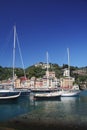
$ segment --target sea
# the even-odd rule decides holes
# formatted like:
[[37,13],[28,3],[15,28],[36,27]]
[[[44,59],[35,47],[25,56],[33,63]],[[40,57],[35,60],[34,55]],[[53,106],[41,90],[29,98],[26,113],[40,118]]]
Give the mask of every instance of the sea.
[[26,114],[31,114],[31,112],[33,116],[36,115],[37,117],[41,117],[46,118],[46,117],[58,120],[74,121],[80,123],[87,123],[87,91],[81,91],[80,95],[77,97],[61,97],[61,99],[60,100],[48,101],[35,101],[33,98],[33,93],[29,93],[31,94],[27,96],[22,96],[17,99],[18,100],[6,101],[0,101],[0,122],[2,122],[10,120],[15,118],[16,117]]

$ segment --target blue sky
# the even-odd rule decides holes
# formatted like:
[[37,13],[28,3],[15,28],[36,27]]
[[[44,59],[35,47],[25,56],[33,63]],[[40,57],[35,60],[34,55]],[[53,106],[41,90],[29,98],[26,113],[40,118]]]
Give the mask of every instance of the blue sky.
[[[46,62],[46,53],[48,50],[49,58],[49,62],[56,63],[60,65],[66,64],[68,63],[67,52],[67,48],[69,48],[70,52],[70,65],[73,66],[79,66],[77,67],[87,66],[87,1],[85,0],[0,0],[0,65],[4,67],[8,67],[12,66],[12,58],[13,40],[12,42],[13,34],[13,28],[14,24],[16,24],[17,32],[20,45],[23,59],[25,68],[39,62]],[[14,66],[21,67],[22,67],[19,54],[16,48],[16,65]]]

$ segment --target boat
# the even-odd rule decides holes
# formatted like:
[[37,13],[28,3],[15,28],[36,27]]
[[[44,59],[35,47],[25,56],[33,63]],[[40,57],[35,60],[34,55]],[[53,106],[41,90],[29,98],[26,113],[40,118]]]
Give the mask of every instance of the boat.
[[[35,93],[34,95],[34,99],[37,100],[49,100],[60,99],[61,95],[61,91],[56,90],[58,91],[50,91],[52,92],[46,91],[44,90],[43,92],[39,93]],[[48,64],[48,51],[47,54],[47,86],[46,87],[48,91],[49,85],[49,77]]]
[[73,87],[71,89],[70,86],[70,77],[71,79],[70,74],[70,69],[69,56],[69,48],[67,48],[68,58],[68,73],[69,85],[67,90],[62,89],[62,93],[61,96],[64,97],[72,97],[79,96],[80,93],[80,89],[79,89],[78,85],[71,86]]
[[30,89],[18,88],[20,89],[16,88],[18,89],[14,89],[16,90],[14,91],[21,92],[20,96],[29,96],[31,91]]
[[63,90],[61,94],[62,97],[72,97],[79,96],[80,92],[80,91],[67,90]]
[[37,100],[53,100],[57,99],[57,100],[61,98],[61,92],[57,91],[58,92],[50,92],[46,93],[48,92],[44,93],[38,93],[34,95],[34,99]]
[[[5,99],[3,100],[8,99],[15,99],[19,97],[21,93],[22,92],[14,91],[14,60],[13,61],[13,80],[11,86],[9,83],[8,86],[9,87],[7,90],[6,85],[5,83],[5,85],[3,84],[0,85],[0,100],[1,100]],[[15,56],[15,39],[14,41],[13,54],[13,60],[14,58],[15,60],[14,54]],[[14,25],[14,36],[15,38],[16,29]]]
[[[23,70],[24,70],[24,79],[26,79],[25,69],[24,69],[23,59],[22,59],[21,49],[20,49],[20,46],[18,41],[17,32],[16,32],[16,26],[14,26],[14,48],[13,48],[13,83],[15,78],[14,77],[15,77],[14,70],[15,67],[14,66],[15,65],[15,42],[16,42],[16,39],[18,43],[18,46],[19,48],[18,49],[19,49],[20,57],[21,58],[21,62],[22,62]],[[13,86],[13,90],[12,90],[13,92],[19,92],[20,93],[20,96],[28,96],[30,94],[31,91],[28,89],[23,87],[23,88],[20,88],[19,89],[15,87],[15,85]],[[20,92],[21,92],[21,93]]]
[[[17,40],[18,43],[18,49],[19,49],[20,57],[21,58],[22,66],[23,66],[24,76],[20,78],[23,78],[23,80],[25,80],[25,83],[27,78],[26,78],[25,69],[24,68],[23,58],[22,58],[21,49],[20,49],[19,41],[18,40],[17,32],[15,28],[15,34],[14,34],[14,43]],[[23,87],[21,86],[21,88],[16,88],[14,90],[18,92],[21,92],[20,96],[29,96],[30,93],[31,91],[30,91],[31,90],[25,87],[25,85]],[[14,52],[13,53],[15,53],[15,46],[14,46]],[[15,60],[15,57],[13,59]],[[23,82],[23,84],[26,84]],[[15,27],[16,28],[16,27]],[[13,63],[14,64],[14,63]],[[13,65],[14,66],[14,65]],[[14,72],[13,72],[14,73]],[[14,75],[14,74],[13,75]]]
[[74,85],[71,89],[67,90],[62,90],[62,92],[61,96],[64,97],[74,97],[79,96],[80,92],[81,92],[78,85]]
[[8,91],[10,92],[3,90],[5,91],[0,91],[0,100],[12,99],[16,99],[20,96],[21,92],[17,92],[13,91],[15,92],[12,92]]
[[33,88],[32,87],[31,92],[36,93],[38,93],[49,92],[53,92],[59,90],[58,88],[48,88],[44,87],[46,88]]

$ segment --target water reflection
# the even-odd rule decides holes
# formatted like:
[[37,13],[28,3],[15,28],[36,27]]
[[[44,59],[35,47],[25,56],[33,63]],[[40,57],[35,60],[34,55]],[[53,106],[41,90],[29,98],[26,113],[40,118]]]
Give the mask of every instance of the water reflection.
[[82,97],[62,97],[60,102],[58,101],[35,101],[35,106],[37,109],[36,114],[37,112],[37,117],[42,118],[47,118],[59,120],[64,121],[73,122],[73,121],[78,123],[87,122],[87,100],[86,102],[87,98],[87,97],[85,97],[86,99],[85,99]]
[[10,119],[16,116],[22,114],[20,113],[24,113],[28,112],[30,107],[28,106],[30,106],[29,97],[24,97],[26,98],[22,97],[18,99],[13,101],[11,100],[6,100],[8,101],[4,100],[6,101],[0,101],[0,121],[2,121]]
[[68,115],[74,115],[74,112],[75,114],[77,110],[77,106],[76,105],[78,101],[79,103],[79,97],[62,97],[61,100],[62,105],[62,109],[63,113],[67,116]]
[[78,100],[79,97],[61,97],[62,104],[63,103],[67,103],[76,102],[74,101]]
[[[36,101],[34,102],[35,104],[35,108],[36,108],[35,112],[35,116],[37,116],[39,118],[46,118],[55,119],[56,118],[58,113],[60,113],[61,103],[61,101]],[[58,109],[58,107],[59,107],[59,108]]]
[[80,96],[78,97],[61,97],[61,99],[60,101],[56,100],[52,101],[37,101],[33,100],[32,95],[30,99],[30,97],[22,97],[17,100],[9,102],[1,102],[0,100],[0,121],[2,121],[7,120],[19,115],[23,114],[28,113],[35,117],[39,118],[43,118],[48,119],[48,118],[58,121],[60,120],[65,121],[73,121],[82,123],[83,122],[87,122],[87,90],[86,92],[82,92]]

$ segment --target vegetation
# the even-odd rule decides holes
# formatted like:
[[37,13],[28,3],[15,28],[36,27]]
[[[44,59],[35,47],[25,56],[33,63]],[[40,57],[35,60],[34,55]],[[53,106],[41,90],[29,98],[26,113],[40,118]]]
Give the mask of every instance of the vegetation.
[[26,70],[26,74],[28,78],[34,77],[39,78],[43,77],[44,74],[45,76],[45,69],[42,69],[41,65],[40,67],[30,66],[32,67],[28,67]]
[[[77,84],[78,83],[82,83],[86,82],[87,84],[87,67],[77,68],[79,67],[70,66],[70,75],[75,78]],[[25,69],[26,75],[28,78],[34,77],[38,78],[42,78],[45,74],[46,70],[46,68],[44,68],[41,66],[35,67],[34,65],[32,66],[31,66]],[[68,66],[67,64],[63,64],[63,66],[59,66],[58,64],[54,64],[50,63],[50,66],[49,71],[55,71],[56,76],[57,78],[61,78],[63,75],[63,69],[67,68]],[[12,77],[13,74],[12,69],[13,68],[4,67],[0,66],[0,80],[4,80]],[[22,68],[15,68],[15,74],[19,77],[20,77],[24,76],[24,72]],[[82,72],[81,69],[82,71],[83,69],[83,73],[79,73],[77,72],[80,71]]]
[[[5,80],[13,77],[13,69],[12,68],[4,67],[4,68],[0,66],[0,80]],[[15,68],[15,70],[14,70],[16,75],[19,77],[23,76],[24,74],[23,69],[19,68]]]

